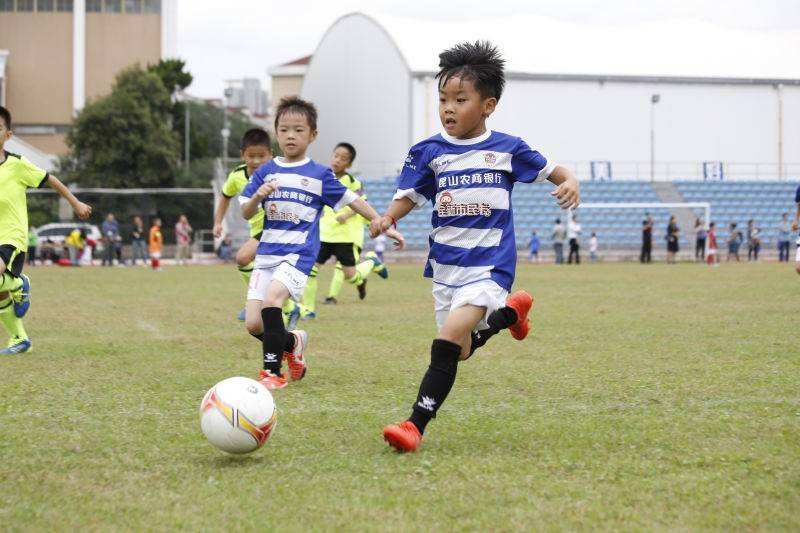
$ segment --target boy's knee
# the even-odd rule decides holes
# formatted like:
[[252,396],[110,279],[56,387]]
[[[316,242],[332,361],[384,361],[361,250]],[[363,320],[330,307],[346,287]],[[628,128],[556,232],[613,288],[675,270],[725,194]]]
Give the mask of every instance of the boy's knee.
[[245,325],[247,330],[249,334],[254,335],[260,335],[263,331],[263,326],[260,314],[259,316],[255,317],[246,316]]
[[252,262],[252,257],[251,259],[249,254],[244,250],[239,250],[236,255],[236,262],[238,267],[240,268],[244,267],[248,265]]
[[800,273],[800,264],[799,262],[796,266],[796,271],[799,275]]

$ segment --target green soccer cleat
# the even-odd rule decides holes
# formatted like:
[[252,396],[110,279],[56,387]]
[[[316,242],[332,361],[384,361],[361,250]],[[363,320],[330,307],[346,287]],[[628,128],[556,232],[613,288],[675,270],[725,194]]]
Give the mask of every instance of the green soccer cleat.
[[365,254],[365,259],[373,261],[373,271],[383,279],[387,279],[389,275],[388,267],[379,259],[377,255],[374,251],[370,251]]
[[13,339],[9,346],[0,352],[0,355],[16,355],[31,351],[32,349],[32,342],[28,339]]

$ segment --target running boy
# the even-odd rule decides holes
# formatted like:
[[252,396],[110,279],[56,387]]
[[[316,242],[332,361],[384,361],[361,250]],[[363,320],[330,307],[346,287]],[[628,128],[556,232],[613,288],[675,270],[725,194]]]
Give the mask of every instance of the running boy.
[[[242,138],[240,146],[240,156],[243,163],[230,172],[221,190],[222,195],[215,211],[213,233],[216,238],[221,237],[223,228],[222,223],[230,204],[231,199],[238,196],[246,186],[250,177],[258,167],[272,158],[271,141],[268,133],[260,128],[254,128],[245,132]],[[259,208],[254,216],[248,220],[250,231],[250,239],[244,243],[236,254],[237,268],[245,284],[249,284],[258,243],[263,229],[264,211]],[[237,318],[244,321],[244,308]]]
[[0,351],[0,355],[13,355],[30,351],[32,344],[23,326],[22,320],[30,306],[30,279],[22,273],[28,242],[28,222],[26,192],[27,188],[48,186],[56,190],[63,199],[67,200],[79,218],[85,221],[91,214],[91,207],[81,202],[57,179],[20,156],[4,151],[4,145],[12,136],[12,120],[10,112],[0,105],[0,321],[10,337],[7,347]]
[[[303,297],[303,318],[315,318],[315,304],[317,289],[317,279],[319,268],[332,256],[336,257],[337,261],[328,294],[325,300],[325,304],[336,304],[343,281],[347,280],[357,288],[360,299],[364,299],[366,295],[366,280],[370,273],[374,271],[384,278],[388,278],[388,270],[374,254],[369,254],[366,261],[358,264],[364,240],[364,219],[347,206],[337,211],[326,205],[320,219],[320,233],[321,247],[315,265],[311,270]],[[367,200],[362,183],[346,171],[354,162],[356,155],[355,147],[349,143],[341,142],[334,149],[331,159],[331,168],[339,182],[365,200]]]
[[[240,196],[243,217],[250,219],[261,206],[265,211],[264,230],[258,245],[254,271],[249,284],[245,323],[248,331],[262,341],[263,367],[259,380],[269,389],[283,388],[288,383],[281,373],[282,361],[285,355],[292,380],[302,379],[307,369],[303,354],[308,335],[302,330],[287,332],[282,317],[281,308],[287,299],[300,300],[320,247],[319,230],[320,212],[324,204],[339,210],[347,204],[358,214],[377,224],[380,218],[373,208],[337,180],[330,168],[317,164],[306,156],[306,151],[317,135],[317,110],[312,104],[296,97],[283,98],[276,109],[275,126],[278,142],[284,156],[276,158],[257,169]],[[387,235],[403,246],[402,234],[387,227]]]
[[521,290],[506,298],[514,280],[516,253],[510,198],[515,182],[530,183],[546,179],[558,186],[551,193],[565,210],[579,204],[579,183],[571,171],[550,161],[519,138],[486,129],[486,120],[495,110],[504,86],[504,61],[495,47],[487,42],[460,43],[440,54],[439,89],[439,113],[444,132],[412,146],[398,181],[398,189],[385,215],[370,224],[372,237],[392,227],[413,209],[431,201],[433,205],[431,246],[424,276],[433,278],[433,293],[438,334],[432,344],[430,364],[423,378],[409,420],[383,428],[384,439],[398,451],[415,451],[419,446],[426,426],[444,402],[455,380],[458,365],[500,330],[508,328],[515,339],[524,340],[530,329],[528,315],[534,301],[528,293]]

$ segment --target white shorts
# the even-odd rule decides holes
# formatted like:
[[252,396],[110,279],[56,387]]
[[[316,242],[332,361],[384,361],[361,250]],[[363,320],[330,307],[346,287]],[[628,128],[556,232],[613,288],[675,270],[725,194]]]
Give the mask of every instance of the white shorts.
[[456,288],[434,283],[432,292],[434,300],[436,324],[439,329],[443,326],[451,310],[467,305],[472,305],[486,308],[486,312],[480,323],[476,326],[475,331],[482,330],[488,328],[487,319],[490,313],[505,306],[508,292],[492,280],[483,280]]
[[796,262],[799,263],[800,263],[800,244],[798,244],[796,250]]
[[266,294],[267,287],[272,280],[278,281],[286,287],[292,299],[296,301],[300,301],[309,276],[304,274],[293,266],[286,262],[283,262],[276,266],[265,268],[258,268],[253,270],[248,288],[247,297],[248,300],[257,300],[262,301]]

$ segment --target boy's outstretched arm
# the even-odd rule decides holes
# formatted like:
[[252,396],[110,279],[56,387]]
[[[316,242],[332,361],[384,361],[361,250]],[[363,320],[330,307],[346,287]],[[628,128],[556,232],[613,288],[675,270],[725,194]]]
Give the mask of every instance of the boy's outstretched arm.
[[222,223],[229,206],[231,199],[223,194],[221,197],[216,209],[214,216],[214,220],[213,233],[216,238],[221,237],[223,228]]
[[557,164],[547,179],[557,186],[550,194],[556,198],[559,204],[562,209],[570,209],[578,206],[580,202],[579,182],[573,172],[569,169]]
[[415,205],[413,201],[406,197],[391,201],[384,216],[372,220],[369,229],[370,235],[373,239],[382,233],[385,233],[393,227],[398,221],[404,217],[414,209]]
[[61,197],[68,201],[68,202],[79,219],[84,220],[88,219],[92,212],[92,207],[78,200],[64,184],[57,178],[51,175],[48,175],[48,186],[57,191]]
[[371,205],[361,198],[356,199],[348,205],[352,210],[370,221],[370,235],[373,239],[382,232],[395,241],[397,249],[402,249],[405,243],[403,235],[392,226],[391,222],[387,228],[373,235],[373,225],[380,225],[383,218],[375,210]]

